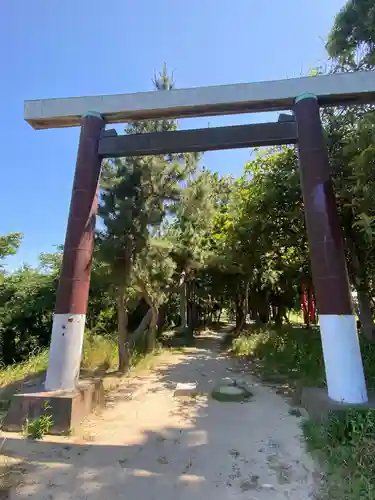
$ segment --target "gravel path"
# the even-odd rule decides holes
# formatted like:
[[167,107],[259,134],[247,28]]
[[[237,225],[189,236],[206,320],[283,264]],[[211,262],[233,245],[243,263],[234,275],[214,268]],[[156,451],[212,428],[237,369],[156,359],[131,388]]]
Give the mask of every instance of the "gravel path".
[[49,438],[40,442],[29,442],[10,434],[1,452],[11,460],[21,460],[19,467],[23,481],[7,495],[10,500],[76,500],[80,499],[101,500],[127,499],[132,500],[181,500],[194,499],[214,500],[238,498],[249,500],[277,500],[281,499],[304,500],[312,497],[315,472],[313,461],[305,451],[301,440],[300,419],[289,413],[290,408],[283,398],[272,389],[262,385],[249,375],[243,376],[254,395],[250,402],[242,403],[219,402],[202,395],[194,399],[177,399],[172,396],[178,382],[198,382],[199,390],[205,394],[225,378],[240,376],[235,362],[218,351],[218,337],[213,334],[208,338],[199,341],[197,347],[178,352],[162,354],[155,368],[133,380],[138,386],[132,400],[125,400],[126,386],[121,386],[111,394],[107,408],[99,415],[92,416],[81,428],[78,436],[66,438]]

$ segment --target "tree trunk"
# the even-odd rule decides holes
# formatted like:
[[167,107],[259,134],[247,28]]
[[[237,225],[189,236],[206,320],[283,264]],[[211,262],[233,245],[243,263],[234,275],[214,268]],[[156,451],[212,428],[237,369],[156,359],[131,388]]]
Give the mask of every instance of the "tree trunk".
[[129,335],[129,344],[133,346],[135,346],[138,344],[139,340],[145,333],[150,324],[152,316],[152,313],[150,308],[148,311],[141,321],[137,328],[130,334]]
[[193,302],[192,303],[193,295],[193,286],[191,281],[190,281],[186,283],[186,291],[187,313],[187,338],[191,340],[192,340],[194,335],[193,312],[193,306],[192,308]]
[[186,328],[188,323],[187,322],[187,293],[186,276],[186,272],[187,271],[183,270],[180,276],[179,288],[180,298],[180,316],[181,326],[182,328]]
[[373,321],[371,303],[368,282],[365,267],[359,256],[358,250],[353,240],[348,237],[347,240],[347,244],[350,251],[351,258],[348,264],[348,268],[351,278],[351,280],[357,292],[358,306],[358,311],[357,311],[361,325],[361,330],[366,338],[372,343],[375,343],[375,326]]
[[128,320],[127,299],[126,295],[132,266],[132,241],[128,238],[122,251],[116,256],[115,269],[113,276],[112,275],[114,282],[117,282],[117,311],[118,333],[118,343],[119,371],[125,374],[129,366],[130,357],[128,341]]
[[158,331],[162,331],[166,325],[166,308],[164,303],[160,308],[159,310],[158,319],[157,329]]
[[270,311],[268,297],[266,293],[261,293],[259,299],[259,304],[258,311],[259,319],[262,324],[267,324],[269,321]]
[[275,324],[277,327],[281,327],[282,325],[283,316],[282,315],[282,308],[279,304],[275,309],[274,320]]
[[251,302],[251,305],[249,309],[250,313],[250,319],[255,322],[259,321],[258,320],[258,310],[254,298]]
[[308,330],[310,327],[310,323],[309,302],[309,291],[308,287],[304,281],[301,286],[302,295],[301,300],[302,304],[303,320],[306,327]]
[[243,329],[245,322],[245,321],[244,300],[241,294],[237,294],[236,307],[236,331],[239,331]]
[[158,320],[158,308],[154,302],[152,297],[148,291],[145,283],[140,279],[138,279],[138,284],[142,292],[142,294],[146,302],[150,309],[151,315],[146,344],[146,350],[151,351],[155,348]]
[[222,308],[220,307],[219,311],[218,309],[217,323],[220,323],[221,316],[222,312]]
[[117,306],[118,328],[118,344],[119,366],[118,368],[121,373],[125,373],[127,371],[129,364],[129,353],[127,341],[128,332],[127,328],[128,324],[128,315],[126,305],[126,286],[119,286],[117,292]]
[[249,316],[249,297],[250,283],[248,280],[246,283],[245,290],[244,305],[243,303],[244,311],[244,324],[246,325],[248,314]]
[[156,345],[156,335],[157,331],[158,315],[158,309],[155,305],[151,309],[151,318],[149,330],[147,338],[147,350],[150,352],[154,350]]
[[368,292],[357,289],[358,307],[358,314],[361,325],[361,329],[364,335],[370,342],[375,343],[375,326],[373,322],[371,303]]

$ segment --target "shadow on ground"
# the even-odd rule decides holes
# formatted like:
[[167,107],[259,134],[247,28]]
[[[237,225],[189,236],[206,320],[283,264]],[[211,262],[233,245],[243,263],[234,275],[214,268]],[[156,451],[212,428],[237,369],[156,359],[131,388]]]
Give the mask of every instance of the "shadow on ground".
[[[121,386],[108,397],[107,410],[101,415],[106,427],[99,437],[87,436],[29,441],[10,436],[0,452],[12,463],[21,462],[23,478],[19,486],[7,491],[9,495],[0,498],[19,499],[108,499],[124,498],[161,499],[166,495],[173,499],[189,499],[195,494],[202,498],[219,500],[247,492],[257,499],[273,498],[307,499],[310,486],[312,466],[307,460],[299,441],[297,418],[288,415],[289,406],[276,395],[265,393],[265,389],[253,387],[254,399],[248,403],[222,403],[203,397],[185,400],[174,400],[167,412],[164,424],[149,428],[142,427],[142,433],[134,434],[128,425],[130,420],[137,422],[137,416],[126,411],[155,412],[155,421],[159,418],[157,411],[166,412],[166,408],[148,407],[148,401],[162,393],[166,404],[171,398],[177,382],[198,382],[199,391],[207,393],[223,378],[243,373],[241,367],[228,360],[219,352],[220,336],[213,335],[197,337],[195,348],[185,349],[176,362],[161,362],[152,372],[155,382],[146,384],[142,394],[142,385],[147,376],[140,375],[133,378],[132,383],[141,385],[142,406],[124,403],[124,397],[128,392],[128,386]],[[111,410],[121,404],[124,411],[120,419],[112,417]],[[301,485],[305,485],[305,490],[301,493]],[[286,429],[280,430],[281,423]],[[152,420],[153,414],[147,417]]]

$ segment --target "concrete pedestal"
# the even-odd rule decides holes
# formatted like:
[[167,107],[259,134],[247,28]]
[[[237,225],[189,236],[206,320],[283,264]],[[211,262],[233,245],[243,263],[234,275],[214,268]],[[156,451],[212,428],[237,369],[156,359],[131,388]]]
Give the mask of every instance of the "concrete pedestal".
[[[33,420],[46,413],[52,416],[53,425],[49,434],[67,434],[75,427],[80,424],[87,415],[91,413],[94,408],[104,406],[104,390],[102,380],[98,379],[85,380],[80,381],[76,390],[72,392],[58,391],[46,392],[41,384],[38,389],[34,386],[27,392],[20,393],[13,396],[9,409],[3,423],[2,429],[6,431],[17,432],[21,431],[26,419]],[[50,408],[46,412],[45,407],[47,403]]]
[[340,403],[329,398],[327,389],[323,388],[303,388],[300,395],[300,402],[302,406],[308,413],[310,418],[315,421],[322,421],[326,419],[331,412],[344,411],[350,408],[360,409],[375,409],[375,394],[373,393],[368,394],[368,402],[364,403],[356,404]]

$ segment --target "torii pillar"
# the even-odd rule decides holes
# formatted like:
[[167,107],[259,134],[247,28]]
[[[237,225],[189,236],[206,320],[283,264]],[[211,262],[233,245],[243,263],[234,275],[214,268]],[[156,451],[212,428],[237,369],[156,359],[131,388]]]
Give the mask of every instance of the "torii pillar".
[[298,143],[301,183],[305,209],[305,215],[309,244],[312,274],[318,309],[328,393],[330,399],[337,402],[353,404],[367,403],[368,399],[357,330],[347,272],[344,250],[332,181],[330,175],[328,153],[320,117],[320,111],[317,96],[313,94],[303,94],[295,99],[294,111],[297,123]]
[[81,118],[81,128],[71,202],[65,241],[62,265],[58,287],[53,322],[48,367],[45,383],[46,391],[71,391],[75,389],[78,382],[89,290],[94,240],[95,222],[98,204],[98,191],[101,168],[101,159],[98,153],[99,140],[105,124],[104,120],[99,113],[89,112]]

